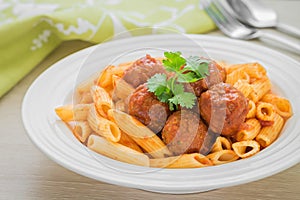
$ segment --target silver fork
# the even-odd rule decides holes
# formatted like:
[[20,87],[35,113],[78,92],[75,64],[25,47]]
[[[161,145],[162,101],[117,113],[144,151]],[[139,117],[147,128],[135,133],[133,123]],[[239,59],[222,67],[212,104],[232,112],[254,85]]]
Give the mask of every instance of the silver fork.
[[300,43],[298,40],[296,41],[289,40],[283,37],[279,37],[278,35],[274,35],[267,32],[261,31],[254,28],[251,28],[241,23],[235,18],[231,15],[230,11],[226,6],[226,2],[223,0],[201,0],[203,6],[207,13],[213,20],[222,32],[228,36],[232,38],[238,39],[249,40],[258,38],[259,39],[264,39],[271,40],[285,46],[289,50],[295,53],[300,54]]

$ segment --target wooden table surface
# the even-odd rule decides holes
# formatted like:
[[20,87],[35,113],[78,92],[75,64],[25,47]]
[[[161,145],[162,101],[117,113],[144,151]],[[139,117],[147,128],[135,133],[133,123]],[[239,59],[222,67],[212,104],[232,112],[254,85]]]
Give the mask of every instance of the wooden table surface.
[[[21,105],[23,97],[31,83],[46,69],[55,62],[71,53],[83,48],[90,46],[90,44],[78,41],[73,41],[64,43],[52,53],[41,63],[25,78],[8,93],[0,99],[0,132],[1,136],[0,145],[0,199],[6,200],[9,199],[72,199],[145,199],[227,199],[231,200],[250,199],[299,199],[300,195],[300,163],[284,171],[270,177],[257,181],[237,186],[225,188],[207,192],[184,195],[175,195],[161,194],[108,184],[90,179],[77,174],[62,167],[51,160],[45,155],[39,151],[29,139],[24,129],[21,118]],[[300,1],[272,0],[265,0],[266,3],[277,11],[282,22],[287,22],[300,28]],[[300,56],[259,41],[250,41],[260,45],[264,45],[282,52],[300,62]],[[223,35],[218,30],[209,35]]]

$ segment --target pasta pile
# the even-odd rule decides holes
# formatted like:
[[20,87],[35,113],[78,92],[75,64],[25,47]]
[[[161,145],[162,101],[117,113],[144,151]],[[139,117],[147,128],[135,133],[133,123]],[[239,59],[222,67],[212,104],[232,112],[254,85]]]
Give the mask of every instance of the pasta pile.
[[107,66],[100,74],[93,77],[78,85],[76,92],[80,97],[79,103],[72,105],[64,105],[56,108],[55,110],[60,119],[68,125],[76,138],[90,149],[98,153],[116,160],[136,165],[152,167],[181,168],[196,168],[222,164],[249,157],[254,155],[264,148],[270,145],[278,136],[285,122],[292,114],[292,108],[288,100],[271,93],[271,83],[266,74],[266,70],[258,63],[251,63],[231,65],[224,65],[227,74],[226,83],[229,83],[242,92],[249,102],[249,110],[246,120],[241,129],[235,136],[230,138],[222,136],[218,137],[209,154],[205,156],[198,153],[186,154],[174,157],[162,140],[153,132],[141,123],[123,111],[125,106],[124,101],[135,89],[120,78],[124,75],[124,70],[130,66],[133,62],[129,62],[114,66]]

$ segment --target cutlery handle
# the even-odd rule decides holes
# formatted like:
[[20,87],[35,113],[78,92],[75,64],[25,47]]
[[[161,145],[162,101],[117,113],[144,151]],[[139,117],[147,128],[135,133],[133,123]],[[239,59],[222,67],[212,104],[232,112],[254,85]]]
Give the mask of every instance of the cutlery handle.
[[292,52],[300,55],[300,44],[299,40],[294,40],[285,38],[277,35],[262,31],[260,31],[259,34],[259,39],[266,39],[274,41],[272,42],[276,42],[281,45],[279,46],[284,46],[285,48],[283,49],[286,49]]
[[276,26],[276,28],[280,31],[291,35],[295,37],[300,38],[300,29],[297,28],[286,24],[280,23],[279,22]]

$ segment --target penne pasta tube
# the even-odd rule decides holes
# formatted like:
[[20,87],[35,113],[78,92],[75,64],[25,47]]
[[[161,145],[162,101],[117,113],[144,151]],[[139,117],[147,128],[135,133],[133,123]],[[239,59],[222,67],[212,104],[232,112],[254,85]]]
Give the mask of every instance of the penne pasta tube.
[[232,147],[234,151],[238,156],[242,158],[246,158],[252,156],[260,151],[260,147],[259,143],[253,140],[249,140],[245,141],[242,141],[233,143],[232,146]]
[[122,99],[125,99],[133,93],[135,89],[123,79],[119,79],[116,83],[115,88],[114,86],[114,91],[113,95],[115,99],[115,97]]
[[207,155],[206,157],[210,159],[214,165],[224,164],[230,162],[237,160],[239,158],[233,150],[221,150]]
[[117,110],[113,110],[114,119],[121,130],[128,134],[135,142],[147,152],[154,158],[162,158],[166,156],[171,156],[172,154],[160,138],[154,133],[140,122],[131,116],[123,112]]
[[111,142],[100,136],[92,135],[88,137],[87,147],[90,149],[98,153],[116,160],[132,164],[143,166],[149,166],[149,158],[144,154],[136,151],[121,144],[117,143]]
[[107,91],[111,91],[114,87],[114,83],[113,76],[123,77],[121,76],[123,76],[126,69],[130,66],[132,65],[129,63],[120,64],[118,67],[116,67],[112,65],[106,67],[100,75],[98,80],[96,84],[106,89]]
[[255,138],[261,129],[261,125],[259,121],[255,118],[251,118],[251,119],[246,120],[245,125],[243,125],[243,129],[240,130],[235,136],[237,141],[252,140]]
[[246,72],[251,78],[255,78],[257,79],[261,78],[266,75],[266,71],[264,67],[260,64],[256,62],[252,63],[238,64],[231,65],[225,69],[228,74],[234,71],[238,70],[242,70]]
[[292,107],[289,101],[289,100],[286,99],[273,94],[265,94],[261,100],[261,101],[265,102],[270,103],[274,106],[276,112],[282,117],[286,119],[292,116]]
[[87,120],[92,130],[99,135],[100,135],[111,141],[116,142],[117,142],[120,140],[121,136],[121,132],[117,125],[113,122],[106,119],[98,115],[98,114],[96,111],[94,106],[92,106],[88,115],[88,116]]
[[282,117],[276,113],[275,116],[273,125],[269,126],[263,127],[259,133],[256,137],[256,141],[263,147],[267,147],[268,146],[275,141],[275,140],[278,136],[284,124],[284,121]]
[[108,115],[107,119],[113,122],[115,122],[114,116],[113,109],[109,109],[111,110],[108,110],[107,115]]
[[250,77],[250,78],[259,79],[264,78],[262,77],[266,76],[266,71],[264,67],[260,64],[256,62],[252,63],[248,63],[244,64],[243,69]]
[[77,121],[74,126],[73,131],[74,134],[76,138],[80,140],[80,141],[84,143],[89,136],[90,134],[91,136],[92,130],[89,125],[87,121]]
[[240,69],[241,70],[237,70],[232,72],[226,76],[226,83],[228,83],[232,85],[234,85],[238,80],[242,80],[249,83],[250,82],[250,78],[248,74],[244,71]]
[[115,88],[118,82],[119,80],[120,82],[121,77],[120,77],[116,75],[112,75],[113,88]]
[[211,153],[223,150],[230,150],[231,148],[231,143],[227,138],[219,136],[216,140],[211,150]]
[[115,109],[123,112],[126,112],[127,108],[127,106],[124,101],[125,100],[120,100],[116,101],[114,105]]
[[233,86],[237,89],[242,92],[245,97],[248,97],[249,95],[253,90],[252,86],[246,81],[244,80],[238,80]]
[[253,89],[253,93],[252,91],[249,96],[251,100],[252,100],[256,103],[257,102],[267,93],[271,90],[271,84],[270,80],[267,77],[254,81],[251,85]]
[[238,70],[242,70],[244,66],[244,64],[233,64],[231,65],[225,65],[225,69],[227,74],[229,74],[233,72],[234,71]]
[[110,65],[106,67],[102,72],[99,77],[97,81],[97,85],[102,87],[105,88],[110,88],[111,90],[112,86],[112,82],[113,68],[115,68],[115,66],[111,65]]
[[248,110],[249,110],[246,116],[246,118],[250,119],[248,118],[254,118],[256,114],[256,103],[255,105],[254,101],[250,100],[248,102]]
[[169,157],[163,158],[150,159],[150,167],[163,168],[197,168],[209,166],[212,166],[212,163],[208,158],[201,154],[197,153],[193,153],[191,154],[185,154],[178,156]]
[[130,148],[139,152],[143,153],[142,149],[141,149],[133,139],[124,132],[122,132],[121,137],[118,143],[119,143]]
[[93,99],[90,92],[91,91],[82,93],[82,95],[80,97],[79,104],[89,104],[93,103]]
[[62,121],[68,122],[73,121],[82,121],[87,120],[87,118],[89,111],[91,107],[91,104],[77,104],[75,105],[66,105],[55,108],[55,111]]
[[97,111],[102,117],[107,118],[108,113],[107,115],[108,110],[109,110],[113,107],[113,103],[111,98],[107,92],[106,91],[106,90],[96,85],[91,87],[91,92],[95,106]]
[[275,113],[274,106],[272,104],[264,102],[258,102],[256,106],[256,118],[262,121],[267,121],[271,122],[274,121]]

